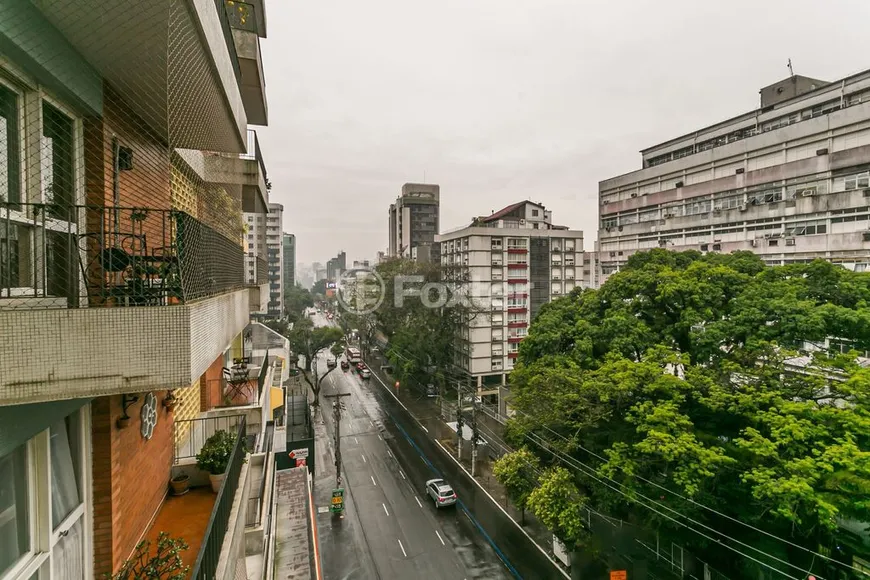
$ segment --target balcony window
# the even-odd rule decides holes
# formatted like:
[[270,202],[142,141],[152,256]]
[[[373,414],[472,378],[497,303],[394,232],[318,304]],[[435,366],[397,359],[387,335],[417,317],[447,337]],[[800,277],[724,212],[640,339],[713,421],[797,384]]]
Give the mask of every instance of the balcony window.
[[[90,532],[85,526],[85,502],[84,483],[88,468],[85,442],[87,410],[82,409],[71,414],[0,459],[0,575],[4,578],[26,578],[38,569],[37,578],[55,580],[83,580],[92,576],[90,569],[90,559],[86,553],[86,537]],[[40,489],[48,489],[48,494],[38,493]]]
[[18,127],[18,95],[0,83],[0,201],[9,201],[14,202],[20,200],[19,157],[20,137]]

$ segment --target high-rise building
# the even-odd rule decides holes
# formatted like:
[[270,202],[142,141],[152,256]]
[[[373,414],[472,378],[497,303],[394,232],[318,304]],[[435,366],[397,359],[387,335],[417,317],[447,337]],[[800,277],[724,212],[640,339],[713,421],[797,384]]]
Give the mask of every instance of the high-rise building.
[[284,233],[283,236],[283,283],[284,289],[288,289],[294,287],[296,283],[296,239],[294,234]]
[[341,251],[336,256],[327,262],[326,271],[326,279],[331,282],[335,282],[347,268],[346,267],[346,255],[345,251]]
[[552,213],[539,203],[521,201],[485,217],[478,218],[466,227],[436,236],[436,241],[440,246],[440,259],[445,279],[466,288],[475,310],[484,309],[484,313],[475,313],[459,334],[455,365],[472,378],[482,395],[498,396],[517,355],[519,344],[526,335],[530,323],[544,304],[569,292],[583,283],[582,268],[584,261],[582,232],[552,224]]
[[[256,484],[275,463],[267,428],[275,402],[283,401],[281,360],[248,340],[252,312],[257,312],[261,279],[246,272],[244,211],[265,218],[268,195],[264,161],[252,125],[268,124],[260,42],[266,35],[265,2],[240,3],[210,2],[180,3],[107,0],[100,3],[98,16],[86,3],[20,0],[0,4],[0,385],[0,579],[85,580],[116,574],[143,538],[155,542],[160,531],[184,540],[193,548],[180,554],[192,578],[263,577],[249,562],[269,551],[271,504],[257,499],[274,495]],[[225,428],[232,451],[221,487],[168,497],[169,481],[179,476],[172,488],[209,486],[209,476],[195,461],[206,437]],[[246,544],[253,532],[265,541]]]
[[283,218],[283,205],[275,203],[268,203],[268,212],[265,216],[261,214],[245,213],[245,218],[247,225],[247,263],[248,275],[262,275],[261,271],[265,267],[265,275],[268,286],[266,300],[261,312],[272,318],[277,318],[283,316],[283,266],[282,222]]
[[440,186],[433,184],[421,184],[407,183],[402,186],[401,194],[394,204],[390,205],[388,213],[389,221],[389,241],[388,252],[390,257],[411,257],[412,249],[422,244],[432,244],[439,231],[440,223]]
[[600,182],[599,260],[603,282],[635,252],[658,247],[706,252],[753,251],[771,265],[798,263],[820,258],[863,272],[870,264],[870,171],[870,70],[830,83],[796,75],[762,89],[760,108],[643,150],[641,169]]

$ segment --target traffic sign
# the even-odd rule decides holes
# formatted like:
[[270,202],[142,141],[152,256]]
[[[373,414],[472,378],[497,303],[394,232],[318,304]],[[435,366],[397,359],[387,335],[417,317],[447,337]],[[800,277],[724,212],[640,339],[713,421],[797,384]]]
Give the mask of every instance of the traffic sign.
[[627,571],[623,570],[610,571],[610,580],[627,580]]
[[344,492],[344,488],[338,488],[333,490],[331,504],[330,508],[333,513],[339,513],[343,511],[344,507],[343,496]]

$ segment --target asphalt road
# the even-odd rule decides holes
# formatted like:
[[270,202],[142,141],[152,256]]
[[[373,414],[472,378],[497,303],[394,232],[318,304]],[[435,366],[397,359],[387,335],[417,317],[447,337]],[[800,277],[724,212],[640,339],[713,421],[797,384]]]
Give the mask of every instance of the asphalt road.
[[[394,425],[372,390],[381,387],[363,380],[355,372],[337,369],[330,373],[324,381],[321,394],[351,393],[342,399],[341,438],[342,473],[347,507],[344,519],[339,521],[330,516],[330,526],[319,525],[320,536],[335,534],[335,528],[340,528],[343,540],[326,542],[336,554],[323,553],[325,576],[329,579],[371,578],[392,579],[418,578],[454,580],[512,578],[495,551],[464,510],[453,507],[437,510],[424,491],[425,481],[434,477],[434,469],[422,452]],[[335,439],[330,400],[322,397],[324,426],[330,438]],[[320,315],[313,317],[316,325],[327,324],[326,320]],[[326,364],[324,355],[318,365],[322,370]]]

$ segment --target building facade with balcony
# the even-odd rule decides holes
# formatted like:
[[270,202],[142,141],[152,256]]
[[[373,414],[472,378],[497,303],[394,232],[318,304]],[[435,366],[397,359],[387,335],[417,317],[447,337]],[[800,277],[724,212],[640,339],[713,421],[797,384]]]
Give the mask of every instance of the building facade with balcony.
[[422,244],[431,245],[439,231],[440,225],[440,186],[435,184],[423,184],[407,183],[402,186],[401,194],[397,199],[395,203],[390,205],[388,212],[388,252],[390,257],[411,257],[412,249]]
[[[229,386],[243,369],[256,377],[262,368],[245,361],[243,335],[251,314],[251,292],[246,282],[243,208],[264,211],[268,198],[261,161],[248,162],[248,123],[257,113],[256,93],[246,89],[229,11],[239,3],[208,0],[192,2],[110,0],[101,3],[99,19],[87,5],[49,0],[23,0],[0,5],[0,326],[0,497],[0,579],[87,579],[117,571],[141,539],[149,536],[154,518],[177,498],[167,501],[177,423],[191,420],[255,389]],[[233,529],[245,512],[231,508],[245,490],[241,467],[197,514],[220,523],[184,538],[193,548],[182,556],[200,578],[223,578],[245,562]],[[225,537],[235,551],[221,550]]]
[[456,366],[473,379],[482,395],[497,395],[513,365],[520,343],[527,333],[529,325],[543,305],[568,293],[583,284],[583,233],[552,224],[552,214],[543,205],[522,200],[490,215],[475,219],[470,225],[437,236],[444,277],[466,291],[474,310],[466,327],[461,330],[457,343]]
[[283,315],[283,247],[282,232],[283,206],[279,204],[269,203],[267,215],[256,212],[245,212],[247,254],[246,252],[246,267],[249,280],[256,278],[262,293],[260,307],[257,312],[271,318],[278,318]]
[[633,253],[657,247],[708,252],[747,250],[757,253],[770,265],[805,262],[820,258],[857,270],[867,270],[870,257],[870,70],[831,83],[796,75],[762,89],[760,108],[641,151],[643,168],[599,183],[600,220],[599,245],[602,280],[619,269]]

